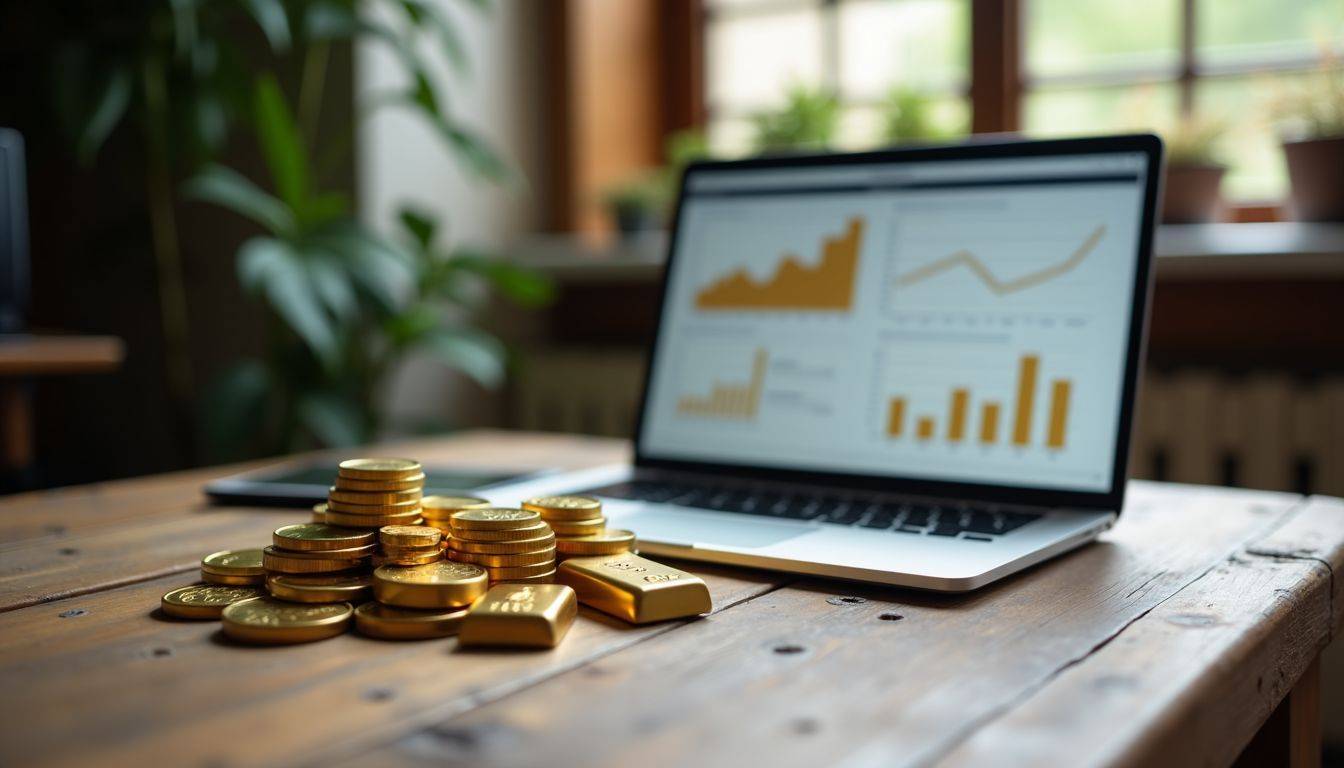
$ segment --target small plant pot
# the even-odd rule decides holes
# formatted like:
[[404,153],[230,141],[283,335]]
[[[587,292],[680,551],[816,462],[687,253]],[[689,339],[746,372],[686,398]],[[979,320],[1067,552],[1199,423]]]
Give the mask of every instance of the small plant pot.
[[657,231],[662,225],[662,218],[659,212],[646,205],[629,203],[611,203],[608,208],[616,229],[620,236],[624,239],[637,239],[650,232]]
[[1296,219],[1303,221],[1344,221],[1344,136],[1297,141],[1284,141],[1283,147],[1291,185],[1292,210]]
[[1220,188],[1226,168],[1220,165],[1190,165],[1176,164],[1167,166],[1165,191],[1162,205],[1161,218],[1164,223],[1183,224],[1216,222],[1222,206]]

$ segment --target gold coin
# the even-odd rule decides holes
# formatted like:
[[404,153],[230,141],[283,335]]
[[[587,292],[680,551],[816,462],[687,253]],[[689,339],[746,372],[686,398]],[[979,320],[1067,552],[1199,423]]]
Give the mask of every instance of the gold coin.
[[481,529],[494,530],[519,529],[533,526],[540,521],[540,516],[537,512],[519,509],[490,507],[486,508],[461,510],[451,515],[450,522],[453,529],[468,531]]
[[556,545],[556,536],[548,531],[545,535],[533,538],[508,541],[489,541],[485,542],[473,541],[456,538],[451,538],[448,545],[451,549],[461,552],[485,554],[510,554],[535,551]]
[[327,576],[305,576],[286,574],[277,574],[269,577],[266,581],[267,588],[272,596],[286,601],[307,603],[360,602],[372,598],[371,577],[367,574]]
[[381,492],[342,490],[333,486],[329,488],[328,500],[346,504],[371,505],[399,505],[420,501],[422,494],[421,489],[393,492]]
[[557,552],[566,555],[607,555],[630,551],[635,545],[635,535],[628,530],[612,529],[595,535],[561,538],[556,541]]
[[422,498],[422,508],[427,516],[432,516],[436,518],[446,518],[454,512],[466,509],[490,507],[490,502],[483,498],[467,496],[455,496],[431,495]]
[[550,520],[549,524],[558,536],[586,536],[599,533],[605,529],[606,517],[599,517],[590,520],[570,521]]
[[258,575],[264,575],[261,549],[242,549],[216,552],[202,558],[201,567],[203,571],[225,576]]
[[535,565],[504,567],[490,567],[486,568],[489,578],[491,582],[520,580],[555,573],[555,567],[553,563],[548,562]]
[[340,462],[338,466],[338,474],[343,477],[359,480],[389,480],[402,481],[423,474],[423,469],[419,462],[410,459],[388,458],[358,458]]
[[427,551],[417,552],[409,552],[405,551],[388,553],[384,553],[377,558],[376,566],[387,565],[395,565],[408,566],[429,564],[443,559],[443,552],[436,546]]
[[261,644],[285,644],[315,641],[343,633],[351,621],[353,609],[349,603],[306,604],[282,601],[271,597],[258,597],[229,605],[221,614],[225,636],[237,641]]
[[172,590],[164,595],[161,600],[161,607],[164,613],[180,618],[199,619],[218,619],[226,606],[239,601],[262,596],[266,593],[257,586],[244,586],[205,584],[184,587]]
[[418,500],[414,500],[390,504],[366,504],[343,502],[329,499],[327,503],[327,514],[337,513],[348,515],[390,516],[411,513],[420,513],[420,504]]
[[315,523],[326,523],[326,503],[320,503],[313,506],[311,520]]
[[440,638],[455,634],[461,621],[470,609],[462,608],[449,610],[437,609],[413,609],[394,607],[371,601],[357,608],[354,615],[356,626],[361,633],[375,638],[401,640]]
[[544,522],[539,522],[522,528],[502,529],[466,529],[458,528],[444,534],[445,542],[450,539],[483,542],[497,542],[542,537],[552,532],[550,526]]
[[451,549],[446,552],[448,557],[459,562],[473,563],[481,566],[500,567],[528,566],[554,562],[556,551],[556,546],[552,545],[542,549],[524,553],[504,554],[489,554],[466,552]]
[[492,579],[492,583],[498,583],[502,582],[513,583],[554,583],[557,571],[554,569],[534,576],[518,577],[503,579],[496,578]]
[[381,543],[386,547],[436,547],[442,537],[442,532],[435,528],[428,526],[385,526],[379,529],[378,536]]
[[419,524],[421,520],[418,510],[396,515],[386,516],[329,512],[325,515],[327,524],[350,528],[369,529],[377,529],[387,525],[412,525]]
[[275,571],[283,573],[330,573],[357,569],[367,564],[369,557],[374,551],[372,547],[356,550],[365,554],[355,557],[333,557],[331,552],[317,553],[291,552],[280,551],[268,546],[263,554],[263,561],[266,571]]
[[238,586],[249,585],[260,585],[264,583],[265,579],[265,575],[244,575],[238,576],[217,574],[202,570],[201,573],[201,580],[205,582],[213,584]]
[[294,551],[323,551],[340,550],[367,546],[375,542],[376,537],[373,532],[350,529],[316,523],[302,523],[283,526],[273,531],[273,545],[279,548]]
[[488,578],[485,570],[475,565],[441,560],[430,564],[407,567],[384,565],[374,570],[374,594],[380,602],[405,608],[455,608],[468,605],[485,591],[488,585]]
[[567,521],[588,520],[601,516],[602,506],[600,501],[591,497],[575,495],[536,497],[523,502],[522,507],[539,512],[545,520]]
[[396,492],[422,488],[425,480],[425,474],[419,474],[403,480],[361,480],[338,475],[334,482],[336,488],[349,491]]

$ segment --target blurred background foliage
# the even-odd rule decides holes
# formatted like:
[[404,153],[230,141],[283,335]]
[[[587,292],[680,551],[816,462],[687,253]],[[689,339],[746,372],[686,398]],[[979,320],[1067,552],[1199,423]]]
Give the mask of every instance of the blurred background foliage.
[[[319,446],[351,445],[375,439],[387,425],[385,389],[395,368],[412,353],[425,354],[491,388],[502,383],[507,355],[499,340],[471,325],[472,310],[492,291],[528,307],[549,302],[552,287],[542,278],[474,251],[442,247],[444,225],[429,211],[407,208],[399,212],[400,232],[374,232],[355,216],[352,188],[333,170],[351,163],[356,125],[323,125],[323,95],[332,46],[369,41],[392,51],[404,72],[405,88],[380,93],[357,109],[360,117],[382,108],[408,109],[432,126],[447,150],[483,183],[514,185],[508,165],[454,113],[422,50],[441,57],[459,73],[468,70],[467,54],[451,14],[423,0],[238,0],[141,0],[123,3],[85,3],[83,33],[56,51],[53,70],[56,105],[79,158],[91,164],[111,132],[124,123],[136,129],[146,150],[145,174],[171,404],[183,418],[191,418],[190,335],[175,203],[183,196],[220,207],[251,221],[262,232],[238,245],[237,279],[267,314],[265,356],[240,361],[210,387],[199,422],[213,459],[272,454]],[[253,179],[226,164],[224,149],[238,139],[254,147],[263,161],[264,177]],[[473,12],[488,13],[486,0],[462,0]]]

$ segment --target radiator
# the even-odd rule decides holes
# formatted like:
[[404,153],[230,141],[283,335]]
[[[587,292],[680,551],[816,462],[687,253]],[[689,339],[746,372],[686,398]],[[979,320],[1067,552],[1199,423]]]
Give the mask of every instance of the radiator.
[[[1132,448],[1131,475],[1140,478],[1344,496],[1344,377],[1309,379],[1274,373],[1231,374],[1200,370],[1149,373],[1141,385],[1137,424]],[[521,357],[527,363],[513,383],[510,420],[517,428],[611,436],[632,435],[644,376],[644,354],[637,350],[535,349]]]

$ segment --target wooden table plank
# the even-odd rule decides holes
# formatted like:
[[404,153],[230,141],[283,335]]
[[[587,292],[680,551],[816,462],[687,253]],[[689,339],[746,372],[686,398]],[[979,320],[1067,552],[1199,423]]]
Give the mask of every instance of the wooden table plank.
[[[168,576],[149,582],[0,614],[0,758],[0,765],[151,765],[171,754],[173,764],[269,765],[317,762],[468,710],[643,641],[678,630],[682,621],[637,628],[585,609],[564,643],[552,652],[458,652],[455,639],[404,643],[377,641],[351,634],[315,644],[269,648],[236,646],[223,639],[217,622],[178,621],[154,615],[161,594],[192,579]],[[718,612],[775,588],[779,578],[740,569],[696,568],[709,585]]]
[[1314,560],[1319,562],[1329,570],[1333,577],[1332,610],[1332,639],[1344,623],[1344,499],[1318,496],[1308,498],[1306,507],[1293,516],[1283,525],[1248,548],[1252,554],[1278,558]]
[[347,760],[349,764],[408,762],[451,749],[471,764],[609,765],[695,761],[700,765],[737,765],[748,757],[759,764],[808,765],[848,762],[877,765],[916,764],[943,754],[996,714],[1124,631],[1129,625],[1218,566],[1250,540],[1279,524],[1299,497],[1136,483],[1123,521],[1099,543],[968,596],[922,595],[896,590],[817,582],[782,588],[717,616],[640,644],[594,664]]

